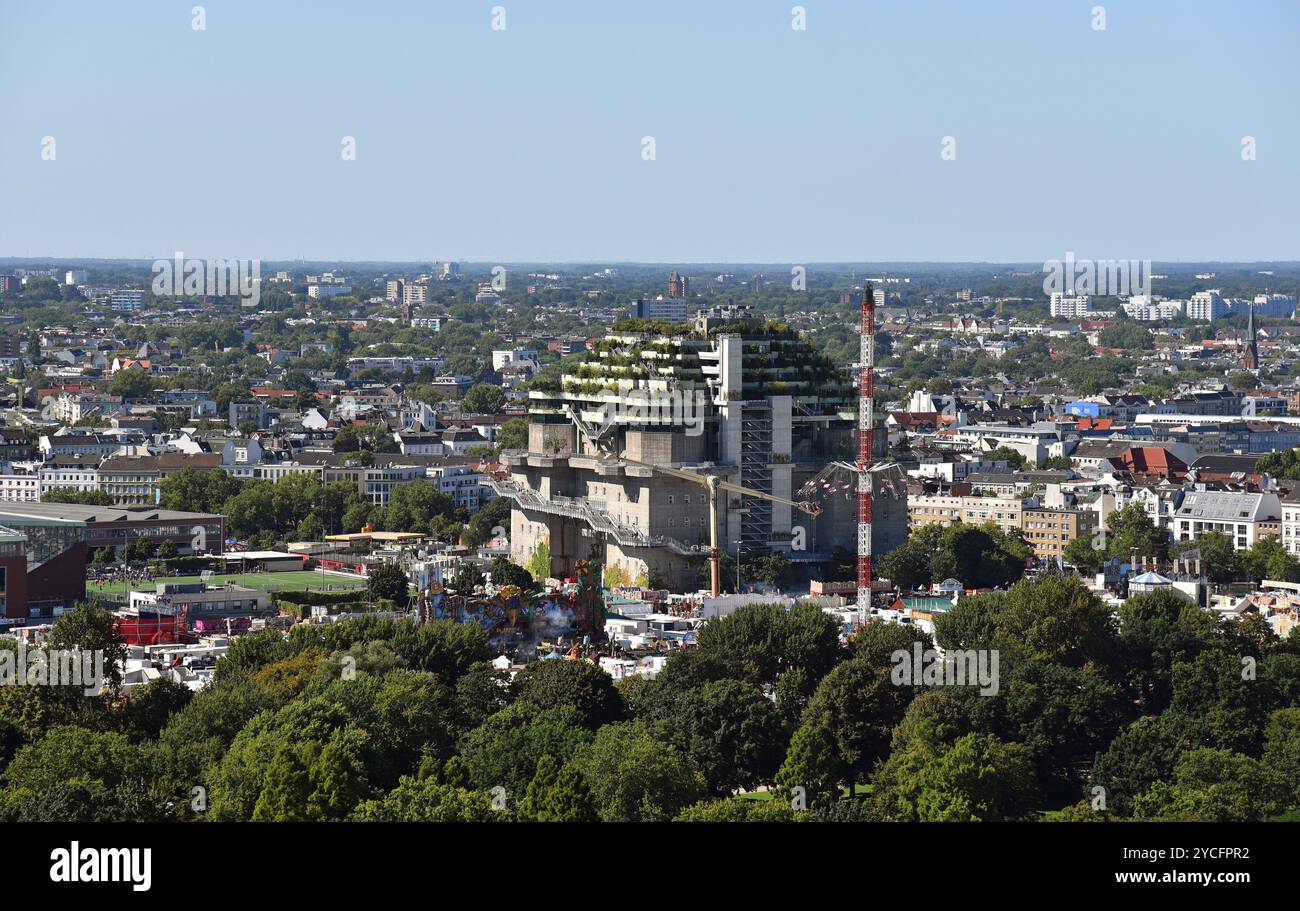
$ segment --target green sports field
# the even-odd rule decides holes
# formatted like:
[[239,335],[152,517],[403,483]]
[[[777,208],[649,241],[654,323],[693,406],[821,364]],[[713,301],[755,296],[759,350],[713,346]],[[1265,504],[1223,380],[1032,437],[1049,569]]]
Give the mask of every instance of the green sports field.
[[[308,571],[293,572],[233,574],[214,575],[208,581],[209,585],[229,582],[245,587],[273,592],[286,590],[337,591],[364,588],[366,581],[332,574],[324,574]],[[86,582],[88,595],[119,601],[126,601],[125,592],[133,589],[153,591],[157,583],[197,583],[204,580],[196,576],[158,577],[150,582],[134,582],[112,581],[100,586],[91,581]]]

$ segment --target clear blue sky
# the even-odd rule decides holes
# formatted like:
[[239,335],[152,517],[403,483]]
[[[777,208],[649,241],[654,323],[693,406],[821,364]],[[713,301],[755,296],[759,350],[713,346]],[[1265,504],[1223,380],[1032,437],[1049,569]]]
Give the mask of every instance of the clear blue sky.
[[[1202,260],[1300,259],[1300,2],[1296,0],[806,0],[807,31],[790,29],[792,0],[339,0],[209,0],[205,32],[190,28],[193,1],[2,0],[0,18],[0,256],[159,257],[173,254],[281,259],[826,262],[903,260],[1032,261],[1065,256]],[[508,10],[504,33],[489,28],[496,2]],[[356,137],[357,161],[340,160],[343,136]],[[657,161],[641,160],[641,138],[655,136]],[[1093,31],[1091,7],[1105,6],[1107,30]],[[1242,161],[1242,136],[1257,141],[1257,161]],[[55,162],[40,159],[44,135],[57,140]],[[956,161],[939,157],[944,136],[956,137]]]

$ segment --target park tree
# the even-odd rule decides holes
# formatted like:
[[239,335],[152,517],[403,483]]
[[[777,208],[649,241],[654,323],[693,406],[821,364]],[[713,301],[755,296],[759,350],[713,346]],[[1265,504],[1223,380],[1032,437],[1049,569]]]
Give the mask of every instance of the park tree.
[[550,755],[562,764],[572,757],[578,748],[592,739],[592,733],[584,724],[584,719],[576,708],[565,704],[543,709],[530,702],[516,702],[495,714],[461,740],[458,751],[472,785],[484,791],[500,785],[517,799],[521,797],[533,779],[542,758]]
[[1149,790],[1134,800],[1134,819],[1150,821],[1247,822],[1260,821],[1275,813],[1279,807],[1277,780],[1254,759],[1228,750],[1202,747],[1183,753],[1173,769],[1173,781],[1156,781]]
[[368,789],[363,765],[355,744],[346,737],[334,737],[320,749],[309,769],[311,792],[306,801],[306,814],[309,819],[319,821],[339,821],[347,819],[359,802],[366,796]]
[[1172,671],[1174,664],[1192,660],[1198,653],[1223,641],[1222,629],[1216,619],[1180,593],[1166,589],[1130,597],[1119,608],[1119,642],[1124,658],[1124,676],[1131,693],[1139,700],[1146,714],[1157,714],[1167,708],[1172,696]]
[[1105,800],[1106,811],[1125,818],[1133,813],[1135,800],[1159,781],[1168,779],[1180,755],[1192,742],[1185,726],[1171,715],[1140,717],[1120,732],[1097,758],[1092,769],[1091,784]]
[[386,563],[371,570],[367,578],[368,597],[372,600],[388,600],[403,608],[409,600],[409,580],[404,570],[396,563]]
[[494,441],[498,449],[502,451],[515,450],[526,450],[528,446],[528,439],[529,427],[526,419],[517,417],[508,419],[498,427]]
[[505,393],[499,386],[483,383],[472,385],[460,402],[462,412],[469,414],[494,414],[501,410],[505,402]]
[[1300,808],[1300,707],[1290,707],[1275,711],[1270,716],[1265,732],[1265,744],[1261,760],[1261,768],[1278,782],[1278,800],[1289,809]]
[[1194,549],[1199,552],[1199,562],[1202,571],[1209,581],[1218,584],[1222,584],[1235,580],[1242,575],[1241,560],[1231,538],[1220,532],[1207,532],[1197,536]]
[[161,677],[149,683],[130,689],[122,709],[123,728],[136,742],[156,739],[172,717],[186,707],[195,695],[191,689],[167,677]]
[[93,731],[72,725],[54,727],[40,739],[18,750],[4,772],[5,787],[0,792],[0,822],[156,822],[177,819],[181,795],[188,791],[189,781],[180,781],[169,769],[164,754],[153,745],[132,745],[124,734]]
[[91,653],[102,652],[106,683],[114,692],[121,686],[127,651],[125,644],[115,625],[115,619],[110,612],[92,604],[81,602],[71,611],[63,614],[55,620],[48,637],[48,645],[50,649],[78,650]]
[[1039,580],[1019,582],[1006,593],[1002,609],[997,612],[996,642],[1006,656],[1020,655],[1026,658],[1052,661],[1072,667],[1081,667],[1089,661],[1109,663],[1115,659],[1117,626],[1109,608],[1075,576],[1049,576]]
[[493,559],[490,571],[494,586],[512,585],[517,587],[524,593],[530,592],[536,587],[530,572],[514,563],[506,555],[498,555]]
[[519,812],[520,818],[540,822],[597,822],[598,818],[588,789],[580,774],[572,764],[563,765],[553,756],[544,754],[538,762],[537,771],[529,785]]
[[656,729],[659,735],[693,761],[703,774],[711,792],[720,797],[742,788],[750,789],[770,781],[780,763],[783,745],[781,727],[775,706],[754,684],[735,680],[719,680],[689,690],[676,702],[671,713]]
[[1167,559],[1169,547],[1168,537],[1165,531],[1156,525],[1141,502],[1134,502],[1112,512],[1106,519],[1105,548],[1107,556],[1128,561],[1134,554],[1139,558],[1151,558],[1161,561]]
[[485,579],[483,574],[474,563],[463,561],[457,564],[455,571],[452,575],[448,584],[450,589],[461,595],[470,595],[480,586],[484,584]]
[[959,599],[952,609],[944,612],[935,618],[935,639],[938,645],[945,649],[971,649],[994,648],[997,640],[999,618],[1006,606],[1005,594],[1000,593],[988,593]]
[[1118,730],[1130,717],[1126,695],[1122,689],[1096,670],[1083,670],[1045,661],[1030,661],[1014,669],[1003,686],[1002,697],[1005,703],[1006,730],[1010,739],[1022,745],[1037,767],[1039,784],[1045,793],[1067,801],[1078,794],[1083,782],[1078,777],[1077,769],[1109,744]]
[[471,665],[455,684],[454,703],[458,731],[469,731],[478,727],[488,718],[503,709],[507,703],[509,675],[485,661]]
[[251,818],[254,822],[299,822],[308,820],[307,803],[312,791],[309,771],[303,759],[301,748],[285,742],[279,747],[265,773],[262,787],[254,806]]
[[392,790],[382,797],[362,802],[353,812],[351,820],[361,822],[488,822],[509,820],[508,814],[494,808],[492,796],[486,792],[468,790],[462,787],[439,783],[436,779],[407,776]]
[[[915,774],[902,777],[894,795],[899,812],[895,819],[899,821],[944,822],[997,822],[1025,820],[1031,818],[1040,800],[1033,764],[1027,750],[1019,744],[1003,742],[988,734],[970,733],[962,736],[936,756],[928,756],[913,766]],[[908,758],[919,759],[919,753],[908,753]]]
[[217,663],[213,678],[218,682],[249,676],[268,665],[293,656],[294,648],[278,630],[268,628],[252,632],[235,638],[226,652]]
[[892,656],[901,650],[911,656],[915,643],[920,643],[923,651],[933,649],[933,642],[928,634],[914,626],[881,621],[873,621],[860,626],[849,640],[849,649],[853,657],[863,659],[872,667],[893,667]]
[[105,386],[105,390],[108,394],[122,397],[126,399],[143,399],[152,395],[156,382],[155,378],[145,370],[135,367],[119,370],[108,380]]
[[804,723],[819,726],[828,733],[833,744],[837,766],[845,775],[844,783],[851,788],[868,777],[876,763],[888,756],[892,727],[901,720],[914,693],[914,687],[896,685],[891,679],[891,669],[873,667],[865,659],[851,659],[838,665],[821,681],[805,712]]
[[814,605],[800,605],[788,611],[779,604],[745,605],[729,616],[709,621],[700,629],[698,651],[717,656],[744,672],[752,674],[755,681],[772,684],[783,671],[797,667],[805,669],[813,679],[820,680],[840,658],[839,632],[831,618]]
[[570,762],[586,783],[598,816],[604,822],[643,822],[670,821],[683,809],[702,799],[707,792],[707,784],[703,775],[691,760],[673,746],[655,737],[641,721],[606,724],[598,730],[593,741],[580,749]]
[[801,726],[793,735],[785,757],[775,777],[775,786],[781,798],[796,799],[800,794],[805,799],[805,809],[817,809],[838,799],[842,796],[839,784],[846,776],[837,759],[834,743],[827,728],[815,724]]
[[584,661],[543,660],[531,663],[516,675],[512,687],[514,700],[531,703],[542,709],[565,706],[575,709],[581,724],[593,730],[622,719],[626,710],[610,675],[594,665]]
[[722,656],[696,649],[678,649],[670,655],[663,668],[657,675],[637,682],[630,680],[619,681],[618,689],[624,696],[630,714],[648,722],[660,721],[669,717],[674,713],[677,702],[689,692],[708,683],[731,679],[748,679],[745,670],[737,667]]
[[1166,714],[1172,716],[1187,730],[1195,733],[1202,745],[1258,756],[1261,749],[1266,722],[1272,707],[1269,689],[1249,671],[1249,664],[1254,658],[1207,649],[1189,661],[1174,664],[1172,670],[1172,698]]

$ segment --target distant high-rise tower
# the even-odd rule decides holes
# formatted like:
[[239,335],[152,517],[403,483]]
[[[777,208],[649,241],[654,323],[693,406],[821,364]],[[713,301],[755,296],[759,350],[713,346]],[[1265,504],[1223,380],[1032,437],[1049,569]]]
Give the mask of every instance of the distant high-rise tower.
[[760,273],[756,273],[753,278],[752,287],[753,291],[757,292],[761,291],[763,280],[763,275]]
[[689,278],[674,271],[670,273],[669,280],[669,297],[675,299],[687,297],[689,292]]

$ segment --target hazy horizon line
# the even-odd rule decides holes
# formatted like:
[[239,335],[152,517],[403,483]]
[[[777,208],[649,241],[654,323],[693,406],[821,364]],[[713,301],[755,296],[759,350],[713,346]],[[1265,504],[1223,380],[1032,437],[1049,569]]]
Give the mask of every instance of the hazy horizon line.
[[[1036,266],[1060,260],[1063,255],[1041,259],[1009,260],[912,259],[858,260],[644,260],[587,258],[583,259],[460,259],[452,258],[416,260],[309,258],[274,258],[209,256],[181,251],[186,259],[254,259],[262,263],[315,265],[319,264],[416,266],[449,262],[464,266],[514,265],[576,267],[580,266],[685,267],[695,268],[739,266],[749,267],[780,266],[872,267],[877,266],[988,266],[1003,267]],[[31,263],[48,262],[148,264],[175,259],[174,250],[170,255],[155,257],[106,256],[0,256],[0,263]],[[1150,258],[1152,266],[1251,266],[1264,265],[1300,267],[1300,260],[1162,259]],[[1075,262],[1116,260],[1127,261],[1132,257],[1088,257],[1075,254]]]

